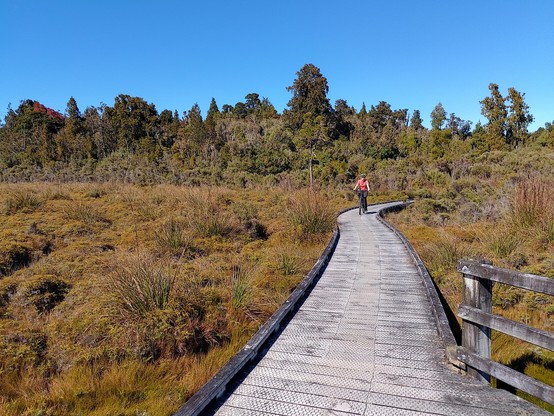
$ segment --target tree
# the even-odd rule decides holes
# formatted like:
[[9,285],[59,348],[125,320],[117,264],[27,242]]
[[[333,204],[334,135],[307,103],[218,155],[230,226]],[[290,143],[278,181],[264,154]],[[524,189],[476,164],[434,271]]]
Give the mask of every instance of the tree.
[[451,113],[448,122],[447,126],[449,130],[452,138],[457,137],[463,140],[470,136],[471,132],[471,121],[466,121],[456,116],[455,113]]
[[431,124],[432,130],[441,130],[443,125],[447,118],[447,114],[441,103],[439,102],[434,108],[431,113]]
[[70,96],[66,109],[66,115],[65,124],[62,130],[55,136],[56,148],[56,158],[57,160],[66,162],[71,159],[79,160],[87,158],[92,158],[93,154],[92,141],[84,136],[83,125],[83,120],[80,111],[74,98]]
[[513,88],[508,88],[508,95],[506,98],[508,105],[509,115],[507,119],[506,134],[507,143],[516,146],[527,138],[528,134],[527,128],[530,123],[533,122],[534,118],[529,112],[529,108],[524,99],[525,94],[520,93]]
[[384,101],[380,101],[376,107],[372,105],[367,115],[367,117],[371,127],[376,134],[380,134],[393,116],[393,112],[391,108],[390,104]]
[[310,183],[310,189],[313,189],[314,180],[313,171],[313,163],[315,159],[315,151],[328,140],[327,128],[326,127],[324,115],[320,115],[314,118],[313,114],[308,112],[304,114],[302,126],[298,133],[298,137],[301,143],[301,146],[308,150],[308,163]]
[[264,97],[261,101],[261,105],[260,112],[262,119],[266,119],[275,117],[278,115],[277,111],[273,105],[269,100],[268,98]]
[[151,141],[155,141],[155,133],[159,120],[157,111],[154,105],[148,103],[139,97],[132,97],[128,95],[120,94],[115,99],[114,108],[106,107],[104,114],[106,122],[110,123],[116,138],[118,149],[124,150],[128,153],[133,153],[138,147],[140,141],[145,138]]
[[360,117],[364,118],[366,114],[367,116],[367,111],[366,106],[364,101],[362,105],[362,106],[359,113],[358,113]]
[[419,130],[423,129],[423,120],[421,119],[420,112],[419,110],[414,110],[414,112],[410,120],[410,127],[414,130]]
[[187,163],[188,167],[194,167],[196,164],[196,157],[200,155],[203,150],[206,143],[206,132],[199,105],[195,103],[186,115],[179,131],[179,137],[172,148],[179,154],[183,161],[188,161]]
[[247,113],[250,114],[256,113],[260,111],[261,107],[261,102],[259,96],[259,94],[255,93],[250,93],[245,96],[245,101],[246,99],[245,105]]
[[487,133],[490,149],[500,149],[504,147],[506,136],[506,124],[508,112],[505,104],[505,100],[499,92],[499,85],[492,83],[488,87],[491,93],[490,97],[486,97],[480,102],[481,106],[481,114],[488,119],[488,123],[485,128]]
[[304,115],[309,112],[314,119],[321,116],[326,123],[332,111],[328,97],[327,99],[328,88],[327,79],[323,76],[318,68],[312,64],[306,64],[297,73],[297,77],[291,86],[287,87],[287,91],[292,92],[293,96],[288,103],[289,110],[286,110],[284,115],[288,126],[297,131],[301,128],[304,121]]
[[215,153],[223,144],[218,142],[218,136],[216,130],[217,121],[220,117],[221,114],[214,98],[212,98],[210,105],[204,124],[207,144],[206,145],[206,152],[205,156],[207,159],[210,155],[214,155]]

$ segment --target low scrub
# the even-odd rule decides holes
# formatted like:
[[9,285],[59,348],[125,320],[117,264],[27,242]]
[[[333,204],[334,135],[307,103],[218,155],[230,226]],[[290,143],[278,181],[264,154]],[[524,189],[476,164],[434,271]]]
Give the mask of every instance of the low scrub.
[[50,311],[58,304],[63,301],[70,288],[69,284],[55,276],[49,275],[43,276],[35,276],[31,282],[26,282],[24,290],[24,295],[28,302],[33,305],[38,313],[42,314]]

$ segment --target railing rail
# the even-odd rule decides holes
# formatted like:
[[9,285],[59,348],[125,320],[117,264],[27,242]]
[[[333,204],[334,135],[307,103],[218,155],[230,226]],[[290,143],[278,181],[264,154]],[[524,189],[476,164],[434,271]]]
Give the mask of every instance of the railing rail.
[[458,310],[458,316],[462,318],[462,346],[457,349],[457,359],[468,365],[468,374],[488,384],[491,376],[551,404],[554,404],[554,388],[499,363],[492,361],[490,357],[491,345],[491,330],[495,330],[538,346],[554,351],[554,334],[492,314],[492,282],[497,282],[549,295],[554,295],[554,280],[546,277],[499,268],[479,261],[465,259],[458,262],[458,272],[462,273],[464,282],[463,301]]

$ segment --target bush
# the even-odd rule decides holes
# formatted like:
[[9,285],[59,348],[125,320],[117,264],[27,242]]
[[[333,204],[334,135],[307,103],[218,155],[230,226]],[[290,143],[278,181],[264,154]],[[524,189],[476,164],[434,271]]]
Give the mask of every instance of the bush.
[[324,202],[323,198],[318,192],[312,191],[299,192],[296,196],[290,198],[287,211],[289,221],[297,230],[302,238],[313,238],[331,231],[335,225],[336,221],[335,213]]

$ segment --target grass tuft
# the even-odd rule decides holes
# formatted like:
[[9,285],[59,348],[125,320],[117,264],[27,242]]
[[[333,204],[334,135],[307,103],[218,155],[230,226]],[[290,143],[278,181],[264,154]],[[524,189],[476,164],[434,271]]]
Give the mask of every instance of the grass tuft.
[[157,245],[162,251],[170,253],[174,255],[179,255],[182,257],[186,255],[192,247],[192,238],[187,232],[185,224],[183,222],[171,217],[158,228],[154,231],[155,240]]
[[331,231],[334,226],[336,221],[335,214],[325,202],[322,196],[318,192],[310,191],[296,193],[298,194],[290,198],[287,211],[289,220],[292,225],[296,227],[301,237],[309,239],[320,236]]
[[157,309],[162,310],[166,308],[169,303],[171,293],[175,280],[175,274],[170,269],[169,265],[158,261],[151,255],[140,253],[129,255],[119,263],[109,278],[109,284],[119,310],[124,316],[137,317],[143,317],[149,312]]
[[88,203],[84,202],[77,202],[68,204],[64,210],[66,217],[69,219],[80,221],[88,225],[93,225],[97,223],[105,222],[109,222],[94,206]]
[[223,193],[218,191],[199,189],[201,190],[191,190],[185,198],[186,208],[186,216],[190,226],[198,235],[206,237],[217,236],[226,236],[232,233],[236,228],[234,217],[231,213],[221,208],[223,201]]
[[515,190],[512,198],[511,211],[511,221],[517,226],[527,228],[551,223],[554,218],[554,188],[553,183],[539,178],[530,178],[521,181],[516,184]]
[[44,201],[38,196],[34,192],[27,190],[12,191],[4,201],[4,212],[9,215],[10,214],[14,214],[18,212],[22,212],[27,213],[32,212],[39,208],[43,205]]

